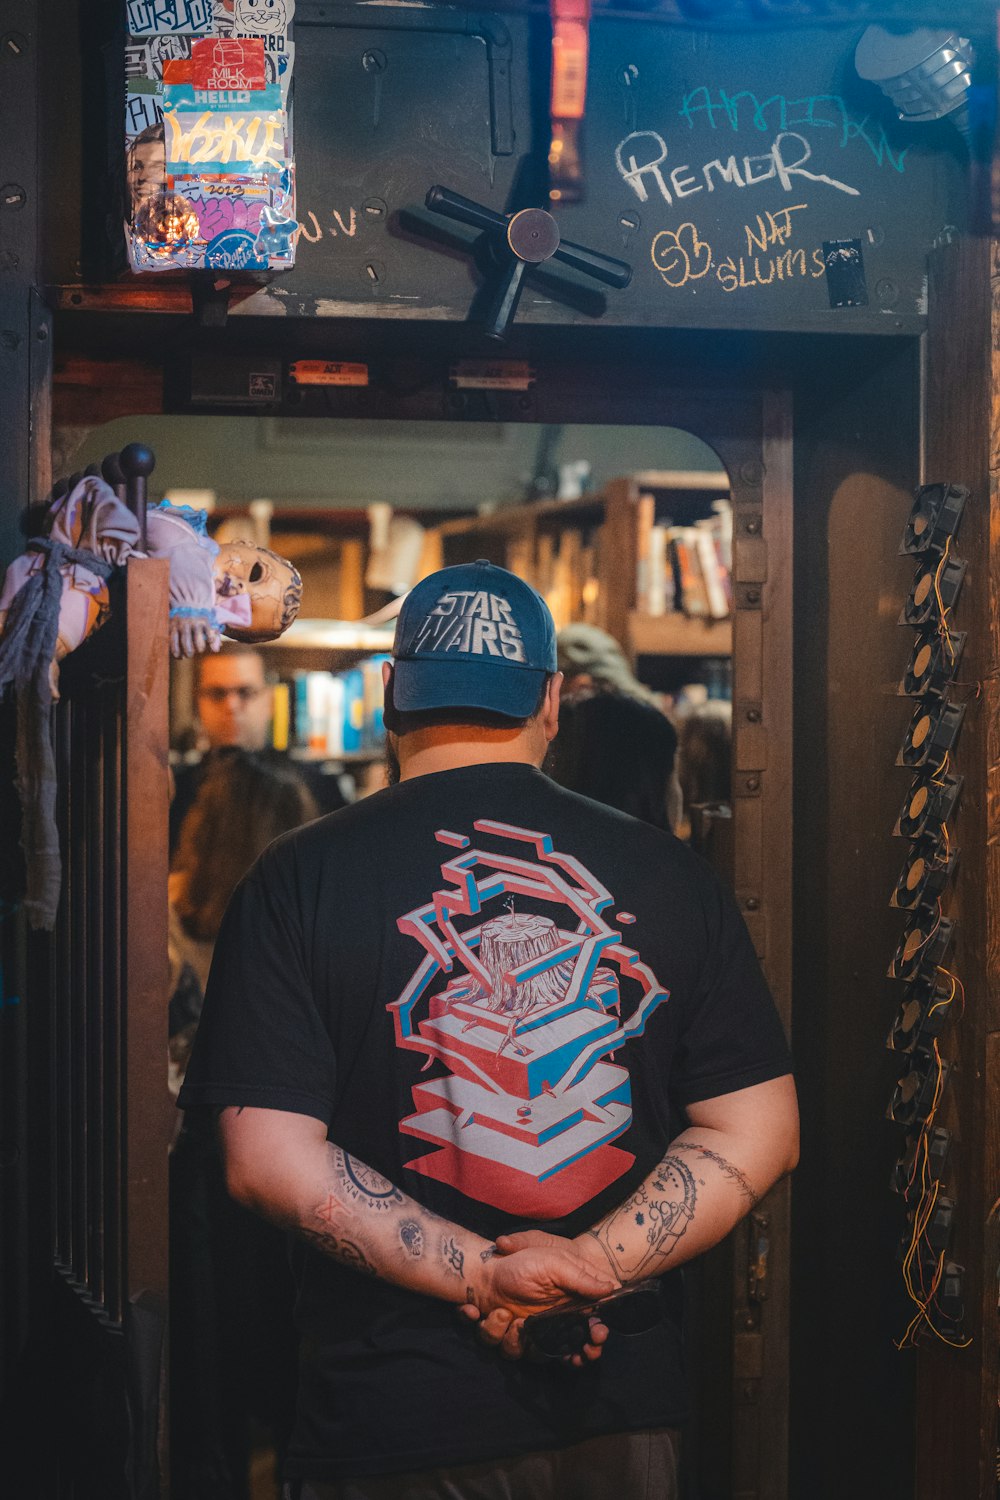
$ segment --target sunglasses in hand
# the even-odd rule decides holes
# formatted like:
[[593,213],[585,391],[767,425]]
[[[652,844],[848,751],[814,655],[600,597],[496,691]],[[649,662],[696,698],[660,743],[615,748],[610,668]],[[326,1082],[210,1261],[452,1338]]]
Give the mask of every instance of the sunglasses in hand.
[[600,1299],[574,1302],[531,1315],[524,1320],[522,1335],[527,1351],[542,1359],[564,1359],[580,1352],[589,1341],[591,1320],[597,1319],[616,1335],[631,1336],[648,1332],[664,1318],[665,1306],[658,1279],[648,1279],[629,1286]]

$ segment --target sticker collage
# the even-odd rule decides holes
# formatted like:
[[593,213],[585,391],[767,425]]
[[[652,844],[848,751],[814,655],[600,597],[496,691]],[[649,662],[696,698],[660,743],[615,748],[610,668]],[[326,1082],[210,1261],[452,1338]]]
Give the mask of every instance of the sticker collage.
[[135,272],[192,270],[255,272],[292,268],[297,234],[290,101],[295,46],[288,36],[295,0],[126,0],[126,157],[128,210],[125,228],[130,267]]

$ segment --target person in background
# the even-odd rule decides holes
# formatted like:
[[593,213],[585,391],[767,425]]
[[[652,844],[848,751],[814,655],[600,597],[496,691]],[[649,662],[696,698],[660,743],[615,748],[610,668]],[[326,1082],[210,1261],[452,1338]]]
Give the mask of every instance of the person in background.
[[575,694],[560,705],[559,730],[546,769],[559,785],[617,809],[661,829],[670,830],[672,823],[670,803],[678,736],[670,720],[660,710],[622,691],[606,690]]
[[636,678],[620,645],[610,634],[596,626],[584,623],[573,623],[563,627],[557,634],[557,656],[559,668],[564,677],[563,698],[572,698],[581,692],[610,690],[627,695],[660,711],[664,708],[659,696]]
[[[290,763],[286,752],[274,750],[270,744],[270,729],[273,710],[273,687],[267,677],[264,654],[254,646],[236,643],[225,645],[218,654],[206,654],[196,659],[196,708],[206,750],[202,760],[175,771],[175,789],[170,809],[170,846],[172,854],[178,846],[183,825],[214,752],[236,748],[261,755],[268,763],[281,767]],[[320,813],[343,807],[346,802],[337,777],[323,774],[316,766],[301,765],[295,769],[308,786]]]
[[[293,1287],[282,1234],[229,1199],[213,1132],[183,1119],[170,1159],[172,1487],[176,1500],[246,1500],[254,1428],[280,1452],[287,1440],[294,1408],[295,1346],[292,1318]],[[219,749],[211,758],[184,826],[170,881],[169,951],[171,980],[169,1010],[169,1081],[172,1094],[179,1093],[198,1024],[215,942],[225,908],[241,878],[272,840],[318,815],[306,783],[290,768],[268,763],[238,747]]]
[[690,711],[680,723],[678,758],[678,776],[682,793],[685,820],[689,820],[692,806],[727,804],[731,801],[731,774],[732,706],[730,701],[709,699]]
[[[565,677],[560,710],[560,736],[547,769],[563,785],[659,826],[677,831],[682,815],[683,801],[675,767],[678,734],[662,697],[637,679],[619,643],[603,629],[586,623],[571,623],[557,633],[558,663]],[[607,695],[612,706],[587,708],[577,715],[577,705]]]

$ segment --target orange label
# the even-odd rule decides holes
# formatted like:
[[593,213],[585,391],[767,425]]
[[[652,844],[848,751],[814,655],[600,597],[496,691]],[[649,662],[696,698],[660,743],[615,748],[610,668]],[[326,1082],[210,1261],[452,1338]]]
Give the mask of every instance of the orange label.
[[367,387],[369,383],[369,372],[366,364],[313,360],[301,360],[292,363],[289,371],[291,379],[299,385]]
[[585,109],[588,57],[588,27],[575,21],[557,20],[553,34],[552,53],[551,116],[557,119],[578,119],[583,117]]

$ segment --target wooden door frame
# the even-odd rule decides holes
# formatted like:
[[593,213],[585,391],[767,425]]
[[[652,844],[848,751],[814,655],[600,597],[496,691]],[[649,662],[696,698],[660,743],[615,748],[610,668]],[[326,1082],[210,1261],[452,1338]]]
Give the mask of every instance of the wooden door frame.
[[964,484],[971,490],[954,550],[969,566],[953,622],[968,633],[956,694],[968,703],[953,768],[965,778],[954,836],[963,851],[953,894],[946,902],[948,915],[957,920],[952,966],[966,988],[965,1014],[941,1037],[941,1052],[952,1064],[940,1122],[952,1130],[954,1138],[944,1189],[958,1204],[949,1256],[964,1267],[968,1349],[951,1349],[927,1339],[917,1353],[916,1500],[935,1500],[946,1494],[982,1500],[996,1496],[997,1396],[1000,1383],[1000,1331],[996,1279],[1000,1248],[997,1184],[1000,1179],[1000,725],[1000,571],[995,560],[1000,521],[1000,245],[971,237],[944,247],[931,258],[928,331],[925,337],[923,479]]
[[[733,870],[736,895],[788,1032],[792,1019],[792,584],[792,405],[789,391],[760,389],[750,380],[743,389],[693,384],[683,389],[630,370],[634,387],[614,382],[599,390],[575,364],[554,366],[545,415],[536,412],[525,420],[678,427],[699,437],[716,453],[729,476],[734,515]],[[727,1500],[786,1500],[788,1484],[791,1184],[785,1179],[733,1233],[726,1272],[734,1319],[726,1384],[731,1402],[724,1445],[730,1459]],[[83,380],[90,419],[102,408],[100,362],[74,364],[74,392]],[[635,557],[634,514],[630,524],[626,506],[616,506],[616,535],[627,567]],[[767,1267],[767,1300],[751,1298],[748,1269],[752,1260]],[[116,365],[109,365],[108,419],[123,416]],[[70,393],[72,415],[81,414]]]

